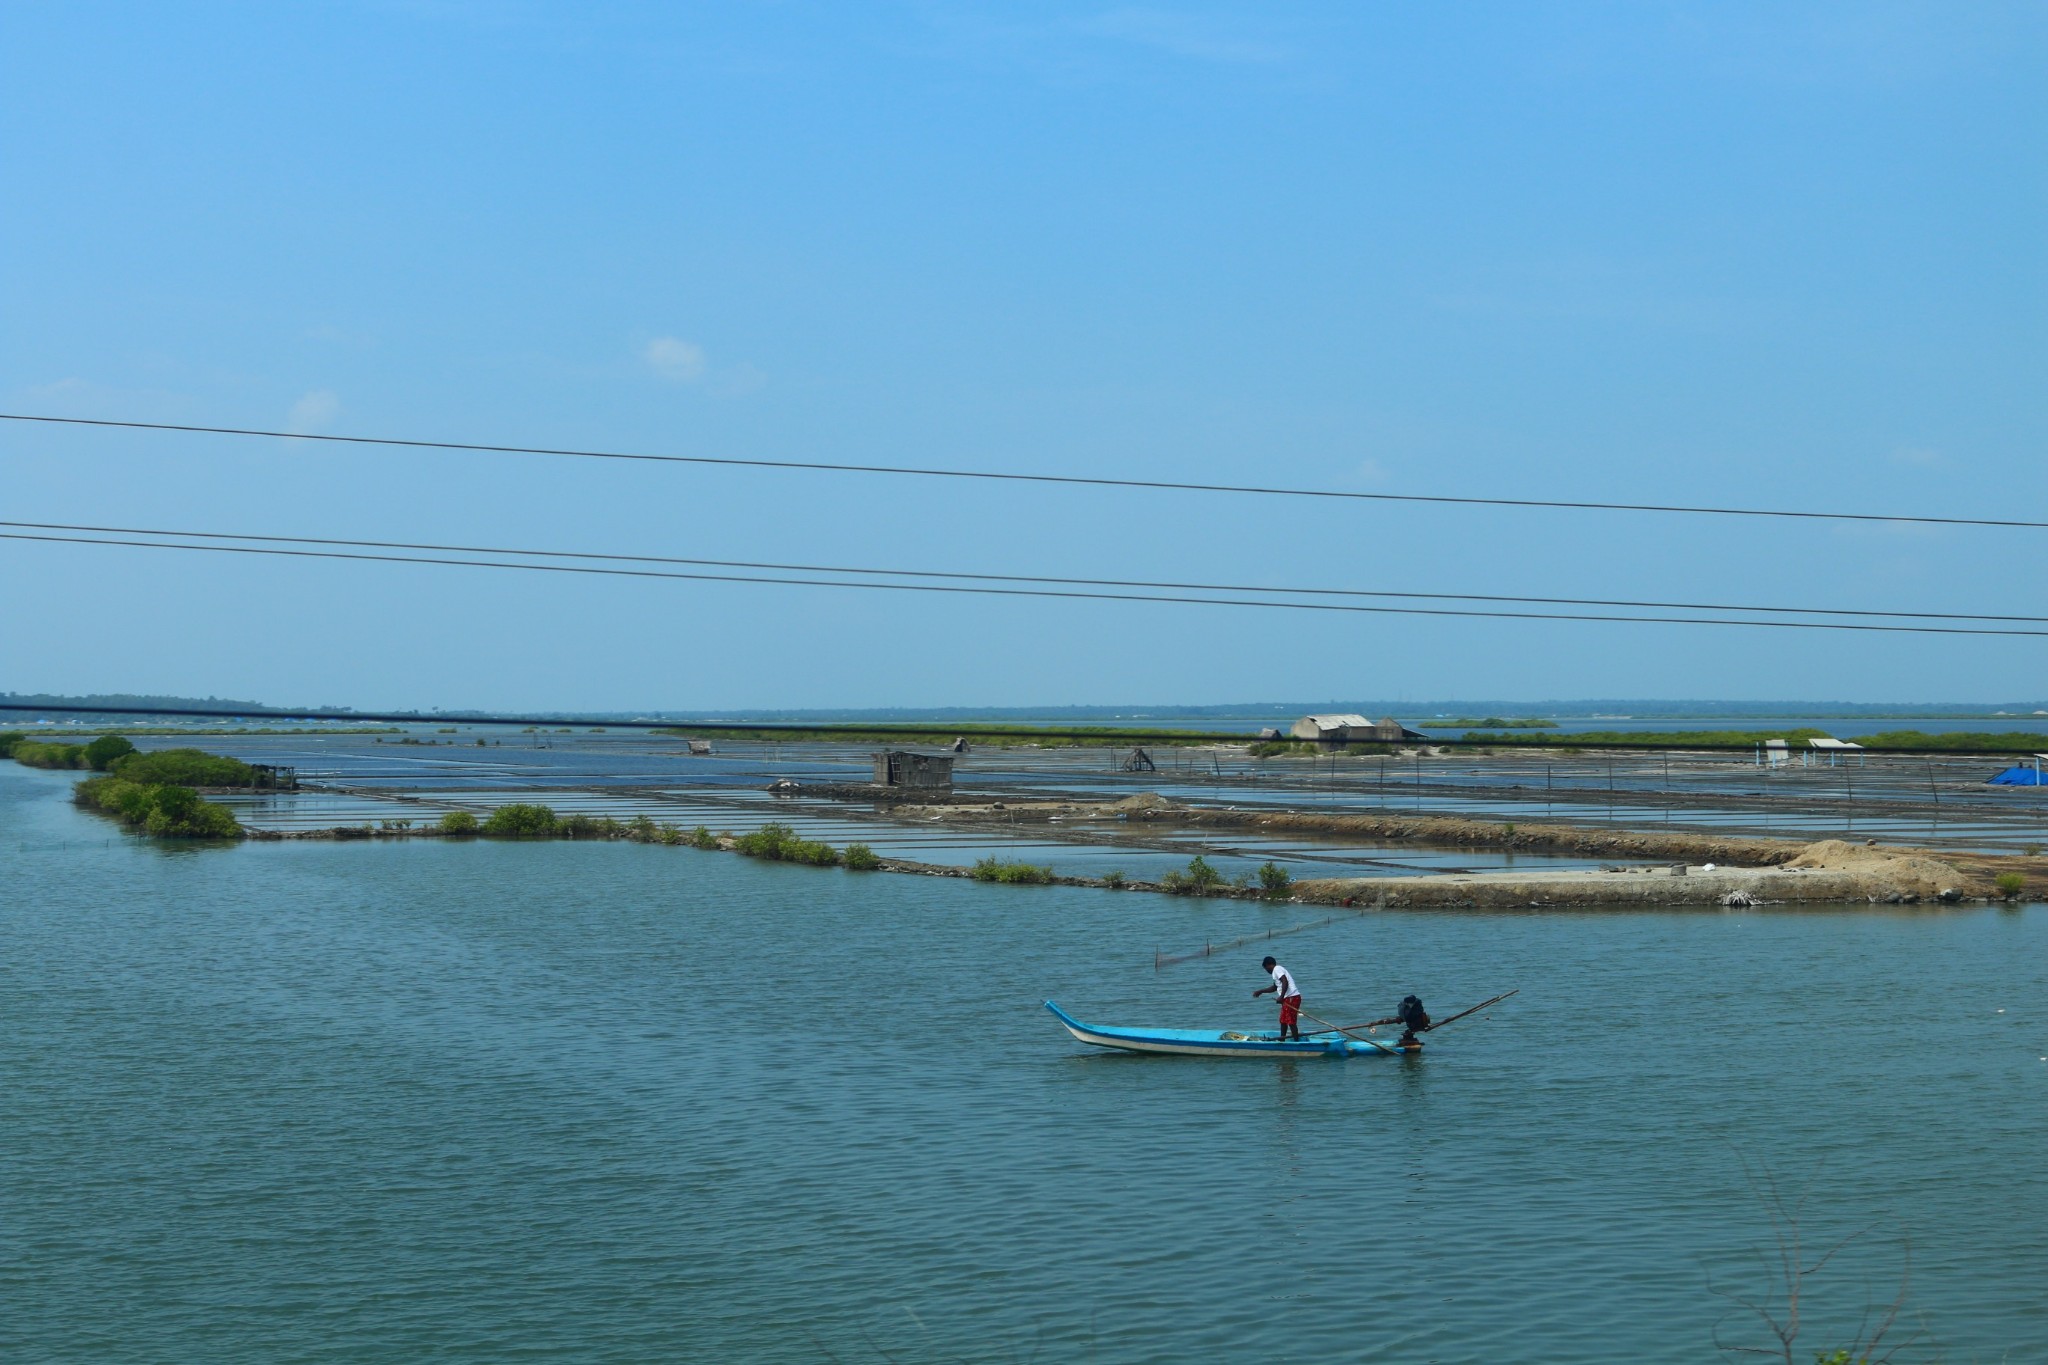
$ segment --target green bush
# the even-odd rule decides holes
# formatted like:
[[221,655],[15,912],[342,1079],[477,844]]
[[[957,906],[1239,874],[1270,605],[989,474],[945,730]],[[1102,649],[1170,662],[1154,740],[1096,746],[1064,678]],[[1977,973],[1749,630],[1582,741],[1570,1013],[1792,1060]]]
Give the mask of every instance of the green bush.
[[551,808],[538,804],[514,803],[495,809],[480,827],[484,835],[494,837],[531,838],[546,837],[556,832],[557,818]]
[[862,871],[877,870],[881,865],[881,861],[869,846],[863,843],[848,844],[843,857],[844,865],[850,870]]
[[1274,899],[1285,898],[1290,892],[1293,878],[1291,873],[1269,860],[1258,868],[1258,880],[1266,895]]
[[832,866],[838,863],[840,855],[828,845],[821,842],[801,840],[789,825],[779,822],[771,822],[735,841],[738,851],[748,856],[775,861],[795,862],[818,866]]
[[689,841],[693,847],[702,850],[717,850],[720,846],[719,841],[705,825],[699,824],[690,834]]
[[439,828],[444,835],[455,836],[473,836],[479,831],[479,823],[475,815],[465,810],[451,810],[440,816]]
[[2025,888],[2025,876],[2017,872],[2005,872],[1997,875],[1995,884],[2000,893],[2009,899],[2018,895]]
[[95,771],[106,772],[115,760],[136,752],[135,746],[125,737],[117,735],[104,735],[86,745],[84,751],[85,764]]
[[1053,869],[1020,862],[1005,862],[992,856],[976,861],[971,870],[971,876],[978,881],[1011,884],[1050,884],[1053,880]]
[[183,838],[237,838],[244,832],[226,807],[204,800],[192,789],[170,784],[140,784],[112,775],[80,782],[74,792],[74,802],[82,807],[116,817],[125,824],[158,837]]
[[1225,877],[1198,855],[1191,859],[1186,870],[1169,872],[1161,879],[1161,886],[1168,894],[1202,896],[1210,895],[1225,884]]
[[555,837],[582,839],[607,836],[609,832],[606,827],[609,822],[581,814],[573,814],[556,818],[552,832]]
[[779,860],[782,848],[787,844],[797,840],[793,827],[781,822],[771,822],[737,839],[736,844],[737,851],[747,856],[775,860]]
[[1111,870],[1103,875],[1102,879],[1106,887],[1110,889],[1122,889],[1126,884],[1126,874],[1121,870]]
[[109,770],[129,780],[141,783],[167,783],[195,787],[247,787],[255,784],[256,772],[251,766],[239,760],[191,748],[176,748],[146,753],[132,753],[113,761]]
[[1318,751],[1314,743],[1295,740],[1274,740],[1260,742],[1250,746],[1247,751],[1249,756],[1255,758],[1302,754],[1313,754]]
[[14,731],[0,732],[0,757],[12,757],[14,746],[27,740],[28,736],[24,732]]
[[26,766],[50,769],[74,769],[84,766],[84,745],[28,740],[21,740],[12,745],[12,758]]

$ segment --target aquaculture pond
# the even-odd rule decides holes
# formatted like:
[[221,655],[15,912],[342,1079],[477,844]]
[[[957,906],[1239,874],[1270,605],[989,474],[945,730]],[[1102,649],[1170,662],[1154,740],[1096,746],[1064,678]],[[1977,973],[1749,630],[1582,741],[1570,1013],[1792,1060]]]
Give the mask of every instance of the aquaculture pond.
[[128,837],[66,804],[67,777],[0,764],[0,1358],[45,1361],[1131,1361],[1284,1358],[1290,1361],[1594,1362],[1717,1359],[1716,1343],[1767,1344],[1747,1300],[1784,1288],[1767,1261],[1771,1186],[1792,1202],[1809,1249],[1865,1234],[1804,1288],[1800,1361],[1845,1342],[1912,1268],[1899,1329],[1926,1334],[1901,1360],[2048,1360],[2048,909],[1356,915],[1273,942],[1319,1016],[1368,1019],[1414,990],[1440,1013],[1516,986],[1512,1001],[1436,1035],[1420,1059],[1205,1061],[1090,1052],[1040,1008],[1048,995],[1088,1021],[1253,1027],[1269,1021],[1255,945],[1157,969],[1154,956],[1324,917],[1306,908],[820,870],[658,845],[423,841],[176,847]]

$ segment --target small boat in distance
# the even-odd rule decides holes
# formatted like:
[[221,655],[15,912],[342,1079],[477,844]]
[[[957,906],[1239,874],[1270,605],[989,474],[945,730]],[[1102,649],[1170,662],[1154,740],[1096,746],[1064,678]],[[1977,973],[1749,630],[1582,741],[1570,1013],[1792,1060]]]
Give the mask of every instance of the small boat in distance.
[[1086,1024],[1071,1017],[1050,999],[1043,1003],[1077,1040],[1096,1046],[1133,1052],[1204,1056],[1331,1056],[1420,1054],[1422,1043],[1369,1040],[1359,1036],[1359,1028],[1343,1032],[1333,1030],[1296,1041],[1280,1041],[1274,1032],[1115,1027]]

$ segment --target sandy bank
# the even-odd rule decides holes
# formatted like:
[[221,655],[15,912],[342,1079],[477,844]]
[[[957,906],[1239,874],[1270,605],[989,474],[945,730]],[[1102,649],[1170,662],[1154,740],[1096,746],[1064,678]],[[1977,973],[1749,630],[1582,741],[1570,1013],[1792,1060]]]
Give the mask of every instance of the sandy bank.
[[1799,856],[1775,867],[1730,867],[1683,864],[1603,870],[1518,871],[1402,878],[1326,878],[1297,882],[1293,891],[1303,901],[1391,908],[1549,906],[1738,906],[1779,903],[1856,902],[1911,904],[1932,901],[1953,902],[1978,894],[1960,868],[1932,858],[1825,840],[1805,847]]

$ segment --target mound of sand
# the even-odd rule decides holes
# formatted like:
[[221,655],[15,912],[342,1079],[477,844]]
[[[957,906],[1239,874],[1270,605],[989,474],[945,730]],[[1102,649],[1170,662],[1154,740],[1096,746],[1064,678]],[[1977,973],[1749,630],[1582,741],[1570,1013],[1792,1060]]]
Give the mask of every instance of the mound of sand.
[[1798,857],[1782,865],[1787,868],[1843,873],[1867,880],[1888,890],[1931,897],[1966,885],[1965,875],[1952,865],[1927,856],[1898,853],[1839,840],[1827,840],[1810,844]]
[[1160,811],[1181,809],[1180,804],[1166,798],[1155,792],[1143,792],[1106,805],[1102,809],[1109,811]]

